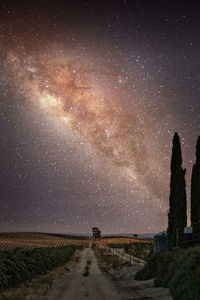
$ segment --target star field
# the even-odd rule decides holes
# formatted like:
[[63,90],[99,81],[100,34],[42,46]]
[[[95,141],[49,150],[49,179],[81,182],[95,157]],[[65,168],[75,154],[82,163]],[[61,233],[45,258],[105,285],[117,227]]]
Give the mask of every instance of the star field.
[[111,233],[122,232],[156,232],[166,229],[169,192],[169,178],[172,136],[176,130],[181,136],[184,164],[187,170],[188,194],[189,199],[189,184],[194,156],[194,149],[200,126],[199,81],[199,56],[200,44],[198,36],[198,5],[190,4],[185,1],[178,1],[174,4],[169,1],[107,1],[32,1],[24,1],[3,1],[0,5],[0,54],[1,58],[0,79],[0,164],[1,176],[0,191],[1,227],[3,231],[90,232],[92,226],[99,226],[103,232]]

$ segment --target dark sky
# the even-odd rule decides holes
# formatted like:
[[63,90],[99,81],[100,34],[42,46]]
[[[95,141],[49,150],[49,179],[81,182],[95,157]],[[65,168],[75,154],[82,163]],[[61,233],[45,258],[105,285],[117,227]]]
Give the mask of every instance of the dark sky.
[[172,138],[175,131],[179,133],[181,139],[183,155],[183,164],[187,171],[187,187],[189,203],[191,169],[194,162],[195,144],[200,131],[200,104],[199,100],[200,88],[200,54],[199,23],[200,7],[196,1],[44,1],[19,1],[0,1],[0,174],[0,225],[1,231],[90,232],[92,226],[99,226],[104,233],[147,232],[157,232],[166,229],[169,192],[169,176]]

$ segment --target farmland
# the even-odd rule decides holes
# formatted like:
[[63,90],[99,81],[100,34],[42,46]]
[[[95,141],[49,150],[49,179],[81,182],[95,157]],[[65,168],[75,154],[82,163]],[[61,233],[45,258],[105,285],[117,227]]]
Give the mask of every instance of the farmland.
[[39,248],[60,247],[73,245],[78,246],[88,246],[90,242],[96,243],[100,247],[104,247],[110,244],[115,244],[117,247],[123,244],[142,243],[148,244],[146,243],[152,244],[152,240],[145,240],[133,238],[123,237],[113,237],[115,236],[103,237],[99,240],[95,240],[88,236],[69,235],[59,234],[38,233],[24,232],[4,232],[0,234],[0,250],[4,250],[16,248]]
[[15,233],[14,231],[9,233],[0,233],[0,249],[26,248],[57,247],[68,246],[72,245],[79,246],[88,246],[90,242],[94,242],[100,247],[104,247],[110,244],[120,245],[122,244],[143,243],[152,243],[152,241],[133,238],[108,236],[110,237],[103,237],[99,240],[95,240],[88,236],[69,235],[40,233],[20,232]]
[[94,242],[96,243],[101,247],[103,247],[109,245],[116,245],[116,247],[122,245],[127,244],[140,243],[151,244],[153,243],[152,240],[147,240],[134,238],[124,237],[115,237],[109,236],[111,237],[103,237],[99,240]]
[[88,238],[78,237],[74,237],[61,235],[57,235],[41,233],[16,233],[12,232],[10,233],[0,233],[0,249],[24,248],[38,248],[45,247],[43,248],[55,247],[72,246],[70,245],[81,246],[87,246],[89,241],[89,239]]
[[[11,299],[15,300],[20,299],[24,299],[28,300],[31,294],[32,299],[38,299],[42,295],[51,294],[51,287],[54,293],[63,294],[63,297],[73,299],[78,290],[79,295],[86,294],[88,289],[90,288],[93,299],[100,299],[98,294],[103,299],[116,299],[117,289],[104,274],[102,270],[98,267],[97,260],[95,256],[103,251],[109,253],[108,259],[109,267],[112,260],[112,254],[120,263],[121,257],[116,255],[116,251],[123,252],[123,258],[129,257],[136,254],[136,250],[141,253],[141,249],[149,249],[152,245],[152,241],[120,236],[106,236],[96,239],[88,236],[24,232],[0,233],[0,299]],[[69,288],[62,290],[56,281],[65,283]],[[99,290],[95,287],[99,286],[99,275],[105,286]],[[81,285],[81,289],[75,285],[80,282],[85,282]],[[57,296],[53,297],[52,299],[58,299]]]
[[23,249],[21,248],[5,250],[0,251],[0,291],[1,291],[7,288],[14,287],[31,280],[31,279],[40,275],[45,274],[57,267],[58,267],[68,262],[72,257],[77,249],[82,246],[64,246],[66,247],[46,248]]

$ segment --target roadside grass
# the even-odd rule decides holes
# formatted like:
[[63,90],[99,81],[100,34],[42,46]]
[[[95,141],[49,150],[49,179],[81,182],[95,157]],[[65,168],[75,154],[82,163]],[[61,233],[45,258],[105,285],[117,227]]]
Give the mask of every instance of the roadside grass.
[[84,273],[82,274],[85,278],[86,277],[89,275],[89,269],[91,269],[87,266],[86,265]]
[[193,248],[183,249],[175,249],[172,251],[168,251],[160,253],[154,254],[148,258],[148,261],[144,268],[137,273],[135,279],[138,280],[146,280],[154,277],[154,286],[160,286],[169,288],[174,300],[200,300],[200,245]]
[[96,248],[95,252],[95,256],[96,255],[99,267],[105,272],[109,272],[111,269],[115,269],[115,270],[119,269],[120,265],[120,260],[118,256],[108,252],[105,248],[100,248],[97,250]]
[[90,267],[92,262],[89,260],[88,259],[86,264],[84,273],[82,275],[85,277],[89,276],[90,272]]
[[138,243],[122,244],[108,244],[109,247],[115,249],[124,249],[124,252],[128,254],[143,260],[146,260],[149,255],[153,253],[153,244],[151,243],[147,243],[141,242],[143,243],[136,242]]

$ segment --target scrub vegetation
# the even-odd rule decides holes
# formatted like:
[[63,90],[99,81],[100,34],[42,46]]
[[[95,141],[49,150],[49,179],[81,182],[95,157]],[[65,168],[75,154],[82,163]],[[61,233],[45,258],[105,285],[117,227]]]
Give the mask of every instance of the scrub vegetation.
[[21,248],[17,249],[8,250],[0,251],[0,291],[1,291],[7,288],[19,286],[21,284],[29,281],[35,277],[39,275],[45,274],[53,269],[62,265],[69,261],[72,257],[76,249],[80,248],[80,246],[66,246],[68,247],[48,248],[22,249]]
[[181,249],[181,248],[159,253],[154,254],[148,257],[148,261],[144,268],[137,273],[135,279],[138,280],[145,280],[149,279],[154,278],[154,286],[160,286],[169,288],[174,300],[192,300],[199,299],[200,291],[200,247],[197,246],[193,248]]

